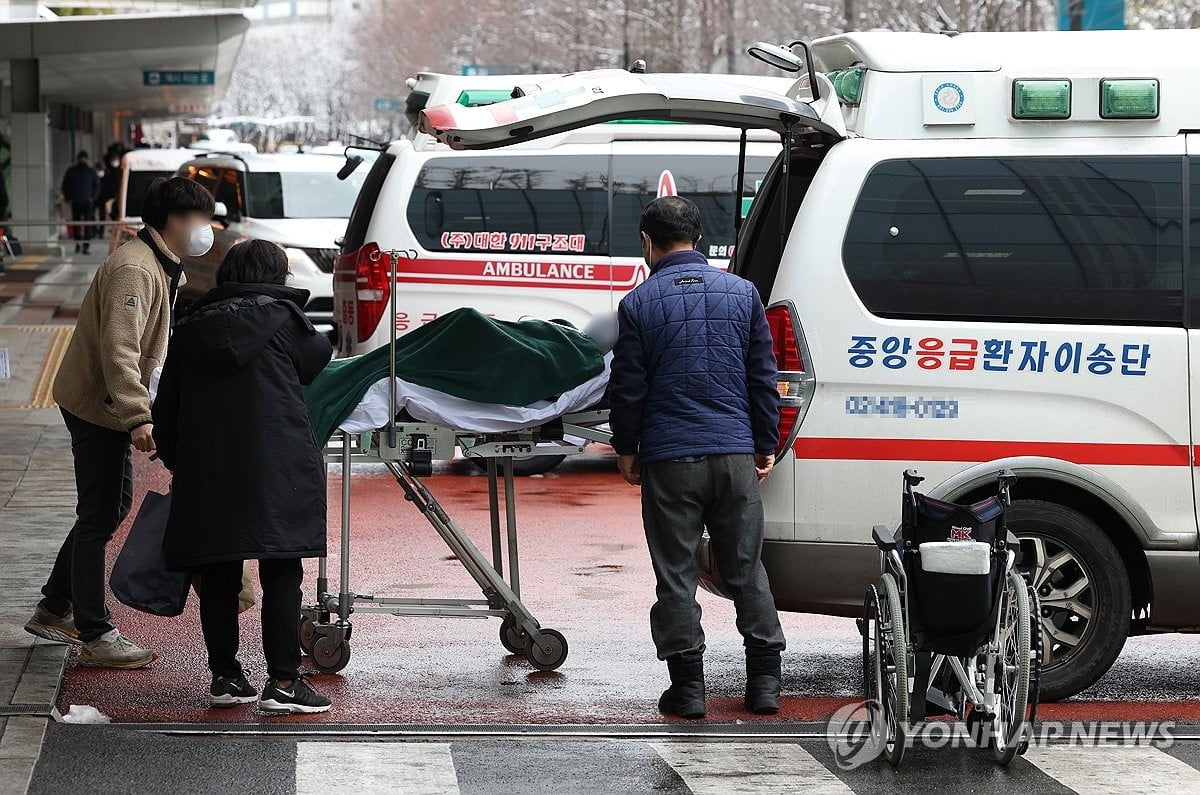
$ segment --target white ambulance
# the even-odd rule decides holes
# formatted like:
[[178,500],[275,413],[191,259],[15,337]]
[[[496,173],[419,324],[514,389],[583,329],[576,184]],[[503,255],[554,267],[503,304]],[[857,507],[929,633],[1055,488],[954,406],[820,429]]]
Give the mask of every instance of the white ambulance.
[[[456,153],[430,135],[418,133],[390,144],[374,163],[358,196],[334,270],[334,314],[341,356],[365,352],[387,343],[390,263],[377,252],[394,249],[404,252],[397,272],[397,331],[403,333],[465,305],[506,320],[530,317],[565,320],[581,328],[595,314],[615,311],[617,301],[645,276],[637,227],[642,207],[659,195],[678,193],[697,201],[704,215],[703,249],[715,265],[726,266],[735,246],[736,224],[780,149],[778,136],[756,131],[746,143],[745,168],[738,197],[739,135],[723,127],[654,123],[627,118],[491,152]],[[544,76],[495,76],[461,77],[424,73],[410,82],[409,111],[450,103],[465,109],[482,109],[510,97],[515,84],[551,78]],[[783,91],[793,82],[787,78],[739,78],[764,89]]]
[[122,155],[120,166],[121,174],[117,195],[113,200],[114,206],[104,208],[119,224],[113,226],[110,238],[110,252],[118,248],[138,233],[142,226],[141,207],[149,186],[155,179],[172,177],[180,166],[197,153],[185,149],[135,149]]
[[[966,502],[993,492],[997,469],[1010,468],[1020,476],[1010,517],[1042,604],[1043,697],[1060,698],[1081,691],[1106,673],[1129,634],[1200,629],[1200,557],[1197,540],[1197,484],[1200,356],[1191,356],[1200,328],[1200,136],[1200,82],[1193,57],[1200,48],[1200,30],[940,35],[875,32],[821,39],[812,46],[825,71],[800,80],[783,96],[664,76],[607,71],[580,73],[525,89],[523,97],[488,109],[430,108],[423,127],[459,148],[489,147],[618,117],[676,118],[774,130],[787,141],[740,233],[733,269],[754,282],[768,302],[784,396],[781,459],[764,489],[768,526],[764,556],[779,606],[791,610],[855,616],[879,566],[870,526],[898,520],[902,469],[916,467],[936,497]],[[762,57],[796,72],[807,68],[789,49],[756,47]],[[705,552],[706,587],[721,594],[720,575]]]

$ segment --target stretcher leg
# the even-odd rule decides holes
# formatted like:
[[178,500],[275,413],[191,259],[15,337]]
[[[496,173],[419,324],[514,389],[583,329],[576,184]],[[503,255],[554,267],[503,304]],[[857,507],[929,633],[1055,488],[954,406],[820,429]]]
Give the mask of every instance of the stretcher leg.
[[[404,491],[406,496],[428,520],[479,586],[493,609],[504,611],[512,621],[510,626],[527,634],[530,641],[525,655],[532,666],[541,670],[553,670],[560,666],[567,656],[568,648],[565,638],[558,631],[542,628],[524,605],[515,591],[496,571],[461,528],[448,516],[432,494],[402,461],[384,461]],[[514,494],[510,465],[505,467],[506,477],[505,490],[507,499],[506,512],[511,516],[510,533],[510,552],[515,553],[515,511],[512,498]],[[515,558],[510,558],[510,571],[515,572]]]
[[513,460],[510,456],[500,460],[499,465],[503,469],[504,477],[505,507],[505,519],[508,547],[509,564],[511,588],[519,600],[520,597],[519,558],[517,543]]
[[498,575],[503,576],[504,570],[502,556],[497,481],[497,464],[495,458],[487,458],[486,463],[486,468],[488,483],[489,508],[492,542],[493,566]]

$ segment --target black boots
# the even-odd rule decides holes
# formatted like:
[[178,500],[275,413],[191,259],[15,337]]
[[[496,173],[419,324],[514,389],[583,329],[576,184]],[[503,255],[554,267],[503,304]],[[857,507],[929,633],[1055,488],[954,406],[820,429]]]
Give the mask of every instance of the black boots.
[[781,657],[779,652],[767,651],[748,651],[746,662],[747,680],[744,704],[747,710],[756,714],[776,714],[780,708],[779,702],[781,687]]
[[667,659],[671,685],[661,696],[659,702],[659,709],[661,713],[687,718],[702,718],[706,715],[703,663],[702,654],[680,654]]

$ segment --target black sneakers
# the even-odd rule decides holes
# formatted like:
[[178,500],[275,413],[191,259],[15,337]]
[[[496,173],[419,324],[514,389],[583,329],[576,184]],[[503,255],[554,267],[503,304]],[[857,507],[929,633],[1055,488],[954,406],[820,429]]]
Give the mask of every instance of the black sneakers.
[[283,714],[310,713],[320,713],[330,710],[331,700],[315,692],[302,677],[293,680],[289,688],[281,688],[274,679],[268,680],[259,701],[259,708],[267,712]]
[[258,697],[258,693],[249,683],[244,674],[234,677],[213,676],[210,690],[210,705],[214,707],[230,707],[255,701]]

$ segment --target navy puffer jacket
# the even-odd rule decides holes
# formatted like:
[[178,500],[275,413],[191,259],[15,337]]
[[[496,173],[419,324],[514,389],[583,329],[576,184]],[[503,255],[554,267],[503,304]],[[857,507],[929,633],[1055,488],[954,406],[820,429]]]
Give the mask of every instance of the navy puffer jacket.
[[762,302],[754,286],[744,279],[709,266],[704,255],[694,250],[671,253],[656,262],[648,279],[621,300],[618,314],[620,329],[611,369],[610,396],[612,443],[619,455],[638,454],[643,463],[700,455],[774,453],[778,440],[779,397],[773,345]]

